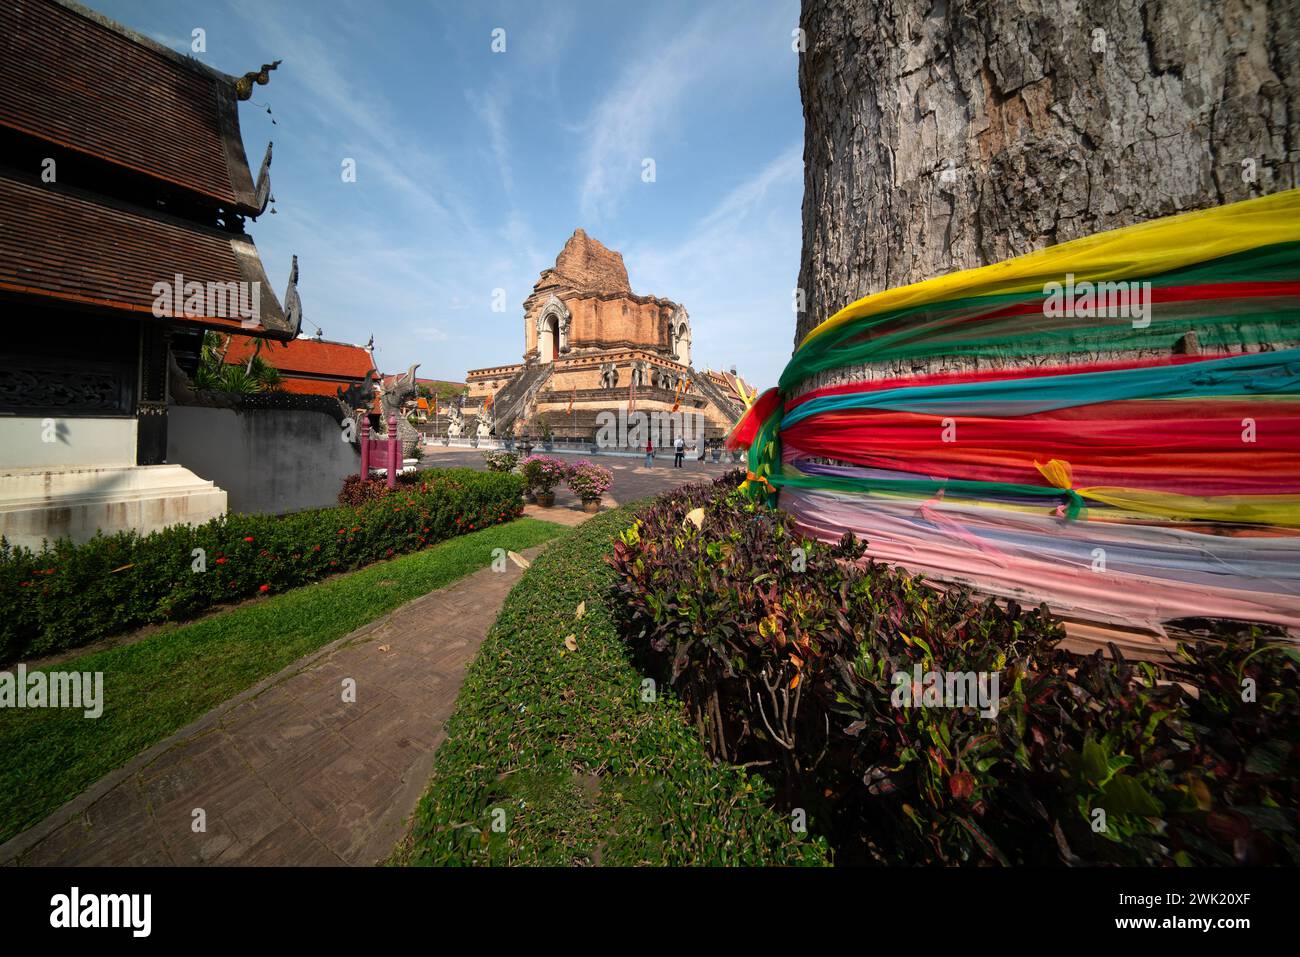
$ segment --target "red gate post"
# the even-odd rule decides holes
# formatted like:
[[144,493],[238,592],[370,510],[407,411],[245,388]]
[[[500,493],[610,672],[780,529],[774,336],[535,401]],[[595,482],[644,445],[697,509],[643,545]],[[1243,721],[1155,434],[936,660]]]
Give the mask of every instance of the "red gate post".
[[363,481],[369,479],[370,457],[370,430],[368,416],[363,414],[360,418],[361,422],[360,443],[361,455],[360,476]]
[[388,427],[387,448],[388,471],[387,478],[387,486],[390,490],[396,487],[396,470],[402,462],[399,452],[399,446],[397,436],[397,420],[395,415],[389,415],[387,422]]

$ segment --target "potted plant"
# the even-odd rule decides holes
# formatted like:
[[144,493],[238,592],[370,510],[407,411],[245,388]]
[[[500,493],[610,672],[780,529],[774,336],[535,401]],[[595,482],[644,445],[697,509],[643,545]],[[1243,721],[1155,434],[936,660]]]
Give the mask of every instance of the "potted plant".
[[520,470],[528,489],[535,495],[537,503],[543,507],[554,506],[555,496],[554,488],[566,477],[568,466],[560,460],[544,455],[530,455],[521,462]]
[[552,451],[554,447],[554,438],[553,431],[547,421],[539,418],[539,433],[544,450],[548,451]]
[[719,444],[713,444],[710,451],[711,457],[713,463],[720,463],[722,450]]
[[593,513],[599,511],[601,497],[612,485],[613,474],[610,470],[581,459],[569,468],[567,482],[571,491],[581,500],[584,511]]
[[495,472],[509,472],[514,469],[518,461],[518,455],[508,450],[499,449],[486,452],[482,455],[489,470]]
[[445,433],[442,437],[441,441],[444,446],[449,446],[450,440],[450,435]]

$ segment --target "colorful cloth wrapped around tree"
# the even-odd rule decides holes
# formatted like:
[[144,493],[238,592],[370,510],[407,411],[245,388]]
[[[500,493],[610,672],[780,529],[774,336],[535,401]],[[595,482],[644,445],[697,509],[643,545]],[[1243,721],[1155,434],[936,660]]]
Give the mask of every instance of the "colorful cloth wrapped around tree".
[[[989,594],[1047,605],[1066,618],[1161,630],[1161,623],[1190,617],[1300,626],[1300,193],[1294,190],[1222,207],[1187,213],[1083,238],[1001,262],[866,296],[819,324],[800,343],[776,387],[759,396],[728,439],[732,448],[748,448],[749,487],[789,511],[808,533],[830,541],[850,531],[869,542],[868,555],[941,580],[964,583]],[[900,366],[921,370],[903,377],[891,372]]]

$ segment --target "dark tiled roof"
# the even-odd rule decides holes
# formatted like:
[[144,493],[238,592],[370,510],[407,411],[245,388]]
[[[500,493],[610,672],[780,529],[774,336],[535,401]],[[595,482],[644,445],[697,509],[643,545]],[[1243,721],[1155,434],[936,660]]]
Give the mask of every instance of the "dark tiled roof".
[[[54,301],[112,308],[143,316],[153,314],[155,282],[173,283],[178,272],[186,283],[261,282],[259,294],[263,334],[286,336],[293,334],[266,277],[253,243],[246,235],[225,233],[130,207],[111,206],[84,195],[0,176],[0,292]],[[234,317],[206,316],[176,318],[215,328],[242,328],[236,312]]]
[[0,124],[255,213],[254,189],[239,133],[236,99],[231,78],[135,34],[90,11],[48,0],[3,0],[0,13]]
[[[283,343],[263,344],[260,353],[262,358],[283,373],[328,376],[355,381],[365,380],[373,370],[372,358],[364,347],[308,338],[298,338]],[[246,337],[234,336],[224,357],[228,363],[245,363],[253,353],[256,344]],[[327,394],[334,395],[333,388],[342,383],[334,382]]]

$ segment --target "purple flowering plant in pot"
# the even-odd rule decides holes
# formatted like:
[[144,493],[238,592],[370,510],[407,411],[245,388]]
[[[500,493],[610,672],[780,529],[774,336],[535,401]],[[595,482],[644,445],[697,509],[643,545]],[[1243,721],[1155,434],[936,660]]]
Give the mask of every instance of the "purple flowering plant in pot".
[[564,480],[569,472],[569,466],[561,460],[546,455],[530,455],[521,461],[519,468],[528,489],[532,491],[539,505],[546,507],[553,506],[555,499],[554,488]]
[[599,510],[601,497],[612,486],[613,476],[610,470],[581,459],[570,467],[567,479],[568,487],[581,501],[585,511],[594,512]]

